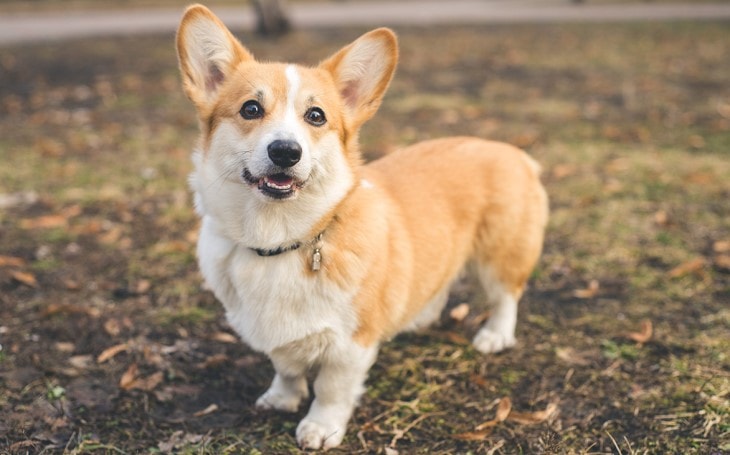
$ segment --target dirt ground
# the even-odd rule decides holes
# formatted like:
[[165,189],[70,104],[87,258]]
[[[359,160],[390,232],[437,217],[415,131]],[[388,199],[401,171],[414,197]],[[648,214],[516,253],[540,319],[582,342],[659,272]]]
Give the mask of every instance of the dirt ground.
[[[363,132],[363,148],[368,160],[415,140],[463,133],[507,141],[525,148],[542,163],[553,210],[545,250],[520,309],[517,347],[499,355],[481,356],[467,343],[487,313],[470,279],[457,283],[441,325],[426,332],[402,335],[385,344],[338,453],[683,453],[730,454],[730,83],[730,47],[728,23],[670,24],[497,26],[399,30],[402,52],[398,73],[379,113]],[[194,257],[196,222],[186,185],[190,151],[197,135],[193,109],[180,90],[171,36],[65,42],[0,48],[0,453],[297,453],[293,432],[305,409],[293,415],[258,411],[252,406],[274,375],[268,360],[239,343],[225,322],[221,306],[201,284]],[[261,58],[315,63],[365,30],[300,31],[271,42],[244,33],[241,38]],[[465,319],[451,317],[452,308],[469,311]]]

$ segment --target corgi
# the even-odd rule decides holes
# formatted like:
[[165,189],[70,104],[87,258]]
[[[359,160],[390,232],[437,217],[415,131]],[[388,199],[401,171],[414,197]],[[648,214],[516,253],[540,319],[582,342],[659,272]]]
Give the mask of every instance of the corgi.
[[400,150],[364,165],[358,145],[358,131],[376,113],[399,60],[395,33],[383,27],[367,33],[312,68],[295,64],[259,62],[206,6],[192,5],[185,12],[177,32],[176,43],[184,91],[196,108],[201,134],[190,179],[197,213],[202,217],[196,256],[205,282],[223,304],[228,322],[248,346],[269,356],[276,372],[270,387],[256,400],[256,407],[293,412],[310,396],[306,373],[316,371],[311,408],[295,429],[299,447],[324,450],[340,445],[380,344],[402,331],[424,327],[438,319],[446,303],[450,287],[467,263],[475,263],[480,280],[495,308],[472,342],[479,352],[494,353],[514,345],[518,301],[540,255],[548,213],[547,195],[539,179],[539,165],[524,152],[507,144],[466,137],[430,140]]

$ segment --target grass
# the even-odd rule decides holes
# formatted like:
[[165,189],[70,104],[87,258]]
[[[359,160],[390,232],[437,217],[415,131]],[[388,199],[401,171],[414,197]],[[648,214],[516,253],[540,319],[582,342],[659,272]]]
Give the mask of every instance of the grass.
[[[379,114],[362,133],[364,153],[371,159],[412,141],[459,133],[518,143],[541,162],[552,208],[545,252],[520,309],[517,348],[500,355],[482,357],[466,342],[476,329],[472,317],[482,312],[469,280],[456,287],[450,304],[471,302],[471,315],[463,324],[445,319],[441,327],[417,334],[405,334],[386,344],[369,376],[368,389],[354,415],[341,452],[462,453],[702,453],[729,451],[730,342],[727,336],[730,275],[727,264],[730,133],[730,44],[725,23],[499,26],[399,30],[402,54],[399,70]],[[0,233],[0,256],[19,258],[21,263],[0,266],[0,446],[15,452],[102,453],[297,453],[293,432],[304,411],[289,415],[257,412],[252,405],[274,374],[267,360],[237,342],[225,323],[221,306],[201,286],[193,255],[197,224],[186,189],[189,155],[197,136],[193,110],[180,91],[171,36],[110,39],[12,47],[0,60],[0,203]],[[364,30],[301,31],[272,42],[242,35],[257,56],[314,63]],[[469,441],[460,436],[493,417],[502,398],[510,397],[513,411],[535,413],[557,403],[558,413],[528,426],[508,419]],[[133,364],[142,380],[163,371],[161,383],[125,389],[119,381]],[[654,333],[642,343],[631,340],[649,320]],[[104,363],[95,359],[109,347],[125,346]],[[18,272],[32,274],[37,284],[23,283]]]

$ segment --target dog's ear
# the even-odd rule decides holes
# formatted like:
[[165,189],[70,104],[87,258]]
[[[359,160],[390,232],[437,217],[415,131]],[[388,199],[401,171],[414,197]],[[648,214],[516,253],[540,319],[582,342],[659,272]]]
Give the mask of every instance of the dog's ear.
[[176,44],[184,90],[188,96],[199,109],[204,109],[210,106],[215,97],[220,86],[231,74],[239,62],[247,60],[253,60],[253,56],[246,50],[227,28],[209,9],[201,5],[192,5],[186,9],[177,32]]
[[339,51],[320,64],[321,68],[328,70],[333,76],[351,119],[354,127],[358,127],[374,115],[378,108],[395,70],[398,58],[397,38],[393,32],[386,28],[380,28],[367,33]]

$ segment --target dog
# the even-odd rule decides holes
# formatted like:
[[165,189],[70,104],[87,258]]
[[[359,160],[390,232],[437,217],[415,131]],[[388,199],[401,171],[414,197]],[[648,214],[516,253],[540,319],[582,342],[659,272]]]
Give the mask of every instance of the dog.
[[196,253],[204,280],[224,306],[228,322],[250,347],[269,356],[277,373],[267,391],[255,402],[258,408],[294,412],[309,395],[307,372],[316,371],[313,403],[295,431],[299,447],[314,449],[338,447],[381,343],[402,331],[424,327],[438,319],[447,301],[449,289],[467,263],[475,263],[480,281],[495,308],[472,342],[481,353],[494,353],[514,345],[518,301],[540,255],[548,213],[547,195],[540,181],[538,164],[524,152],[507,144],[466,137],[431,140],[396,151],[365,166],[358,145],[358,131],[375,114],[394,73],[399,54],[395,33],[383,27],[365,34],[314,67],[257,61],[210,10],[199,4],[186,9],[177,33],[176,43],[184,90],[197,110],[201,133],[190,180],[196,210],[202,219]]

